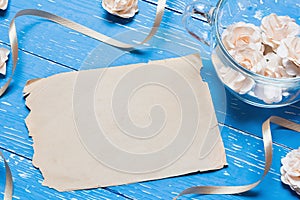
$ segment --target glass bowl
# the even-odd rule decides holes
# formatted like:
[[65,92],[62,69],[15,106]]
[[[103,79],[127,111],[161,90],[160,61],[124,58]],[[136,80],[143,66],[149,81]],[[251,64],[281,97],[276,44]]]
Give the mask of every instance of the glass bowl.
[[212,6],[206,1],[194,1],[187,5],[183,18],[183,23],[190,34],[205,44],[211,46],[211,54],[212,62],[220,79],[228,90],[233,93],[236,97],[249,104],[260,107],[265,107],[269,108],[280,107],[292,104],[300,100],[300,77],[286,78],[273,78],[264,76],[251,71],[240,65],[230,54],[227,50],[222,40],[222,34],[229,25],[240,22],[251,23],[259,27],[261,23],[262,18],[274,13],[280,16],[288,16],[294,19],[299,26],[300,18],[300,4],[293,0],[220,0],[216,6]]

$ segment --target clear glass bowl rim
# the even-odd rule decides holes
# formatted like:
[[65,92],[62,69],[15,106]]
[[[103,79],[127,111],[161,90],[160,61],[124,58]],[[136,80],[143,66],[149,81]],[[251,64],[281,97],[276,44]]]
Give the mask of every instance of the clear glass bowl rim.
[[266,82],[268,81],[281,84],[284,83],[290,83],[288,84],[299,82],[300,84],[300,77],[284,78],[274,78],[261,75],[251,71],[247,69],[242,66],[229,54],[224,45],[222,41],[219,29],[219,21],[218,19],[221,12],[220,12],[223,6],[226,2],[228,0],[219,0],[214,11],[214,13],[212,19],[212,25],[215,33],[214,33],[216,37],[217,43],[220,47],[220,48],[228,60],[240,71],[247,75],[252,77],[252,78],[261,80]]

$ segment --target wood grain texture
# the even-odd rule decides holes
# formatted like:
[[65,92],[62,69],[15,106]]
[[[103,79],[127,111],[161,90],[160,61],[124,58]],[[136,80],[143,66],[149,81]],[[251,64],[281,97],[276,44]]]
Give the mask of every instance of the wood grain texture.
[[[229,184],[245,184],[258,179],[263,169],[263,159],[261,137],[261,123],[271,115],[281,116],[300,123],[300,103],[282,108],[276,109],[263,109],[250,106],[238,100],[229,93],[225,97],[222,85],[218,79],[209,59],[205,59],[201,76],[209,83],[219,123],[226,125],[221,127],[222,134],[226,149],[229,167],[222,170],[210,173],[193,174],[193,175],[108,188],[66,193],[60,193],[42,186],[41,182],[42,178],[38,170],[32,167],[31,160],[33,154],[32,141],[29,137],[24,121],[28,113],[22,97],[22,89],[28,79],[44,77],[58,73],[81,69],[84,58],[102,43],[55,24],[33,17],[23,17],[17,20],[18,33],[21,51],[18,66],[14,80],[7,94],[0,101],[0,147],[10,152],[4,152],[5,156],[9,158],[16,186],[14,198],[18,199],[118,199],[123,197],[115,194],[121,194],[130,199],[169,199],[187,187],[202,184]],[[123,32],[130,34],[142,32],[146,33],[152,25],[155,13],[155,1],[140,1],[140,12],[133,20],[125,20],[109,15],[102,9],[100,0],[90,1],[62,1],[46,0],[18,1],[12,0],[6,12],[0,12],[0,46],[8,47],[8,39],[7,34],[9,22],[17,11],[26,8],[36,8],[46,10],[78,22],[108,35],[125,39]],[[141,55],[130,54],[117,58],[111,65],[116,65],[143,62],[153,59],[160,59],[177,56],[184,45],[200,50],[202,56],[208,49],[187,35],[181,23],[181,14],[187,1],[176,0],[168,2],[168,7],[161,28],[156,37],[159,45],[155,50],[151,49]],[[204,199],[247,199],[251,198],[260,199],[296,199],[295,195],[285,186],[280,183],[279,176],[280,158],[286,154],[290,148],[298,148],[300,139],[300,134],[282,129],[275,129],[274,140],[277,144],[274,149],[274,161],[271,172],[263,183],[253,191],[242,195],[204,196]],[[171,42],[167,38],[175,41],[175,47],[171,47],[173,52],[169,53],[170,47],[166,50],[158,48]],[[186,41],[183,45],[175,39],[178,35]],[[0,188],[3,192],[4,181],[0,180]],[[199,199],[198,195],[188,197]],[[2,177],[4,172],[2,167],[0,171]],[[11,59],[7,65],[11,66]],[[105,52],[105,44],[102,51]]]
[[[131,20],[124,20],[108,14],[101,7],[101,1],[89,1],[85,2],[79,1],[49,1],[43,0],[41,1],[36,0],[32,1],[25,1],[21,4],[15,1],[12,1],[9,8],[0,22],[2,24],[0,31],[4,33],[8,31],[9,22],[18,10],[26,8],[31,8],[42,9],[72,20],[85,25],[109,36],[113,36],[117,38],[120,33],[128,31],[149,31],[152,26],[155,15],[156,6],[142,1],[139,4],[141,12],[136,17]],[[27,51],[52,60],[75,69],[79,69],[82,61],[87,55],[91,51],[99,44],[99,42],[81,35],[76,32],[60,26],[56,24],[32,17],[23,17],[17,20],[18,34],[19,38],[20,48]],[[176,32],[185,32],[181,24],[181,15],[175,13],[171,11],[166,10],[161,27]],[[5,37],[1,37],[1,40],[8,45],[8,38],[6,34]]]

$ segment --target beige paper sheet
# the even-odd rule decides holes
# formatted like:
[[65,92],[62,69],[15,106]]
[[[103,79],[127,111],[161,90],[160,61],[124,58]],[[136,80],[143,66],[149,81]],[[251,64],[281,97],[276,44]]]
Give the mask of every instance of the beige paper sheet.
[[193,172],[219,169],[226,165],[226,157],[208,87],[202,80],[200,76],[201,60],[198,54],[183,57],[124,66],[58,74],[47,78],[32,80],[27,83],[24,92],[30,113],[26,119],[26,124],[34,142],[34,150],[33,165],[41,170],[44,179],[43,184],[59,191],[64,191],[102,187],[164,178],[181,175]]

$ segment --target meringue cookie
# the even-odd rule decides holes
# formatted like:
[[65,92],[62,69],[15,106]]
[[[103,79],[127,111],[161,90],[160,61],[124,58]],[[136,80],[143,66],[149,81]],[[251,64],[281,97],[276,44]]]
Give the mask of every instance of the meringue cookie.
[[260,73],[262,69],[262,67],[264,64],[265,66],[262,52],[252,48],[246,47],[242,47],[244,48],[237,48],[233,50],[230,50],[229,52],[234,59],[241,65],[247,69],[252,71],[256,73]]
[[116,15],[123,18],[129,18],[134,16],[138,11],[138,0],[102,0],[102,6],[105,10],[114,15]]
[[248,77],[246,77],[242,74],[229,67],[222,66],[219,71],[220,72],[220,76],[225,84],[230,88],[236,92],[240,94],[245,94],[249,92],[253,87],[255,83],[254,80]]
[[282,58],[273,52],[269,52],[271,53],[267,53],[264,57],[265,61],[265,66],[263,66],[263,68],[261,72],[261,74],[268,77],[277,78],[290,77],[290,76],[287,72],[285,67],[284,67],[282,62]]
[[8,49],[4,48],[0,48],[0,74],[1,74],[5,75],[6,73],[6,61],[8,60],[8,56],[10,52]]
[[273,13],[263,18],[260,27],[262,31],[262,38],[263,42],[273,48],[273,50],[276,50],[280,43],[284,38],[293,37],[297,36],[300,32],[300,27],[297,23],[296,24],[294,19],[293,19],[288,16],[277,16],[277,15]]
[[282,166],[280,170],[281,172],[281,179],[283,183],[289,185],[291,189],[295,191],[299,196],[300,194],[300,148],[293,150],[286,155],[287,156],[281,159]]
[[6,10],[8,4],[8,0],[0,0],[0,9],[2,10]]
[[260,28],[252,24],[243,22],[238,22],[238,23],[230,25],[224,31],[222,35],[222,40],[225,47],[228,50],[247,47],[250,48],[263,51],[263,48]]
[[286,58],[284,58],[283,60],[282,58],[283,67],[284,65],[286,73],[290,76],[288,77],[300,77],[300,67],[298,66],[293,62]]
[[292,62],[299,67],[300,67],[300,38],[298,37],[288,37],[290,38],[286,38],[281,41],[279,46],[277,50],[277,54],[282,58],[286,58]]
[[262,100],[266,103],[268,104],[277,103],[281,101],[282,99],[282,94],[283,96],[282,89],[280,88],[272,85],[268,85],[256,84],[254,88],[254,93],[257,98]]

